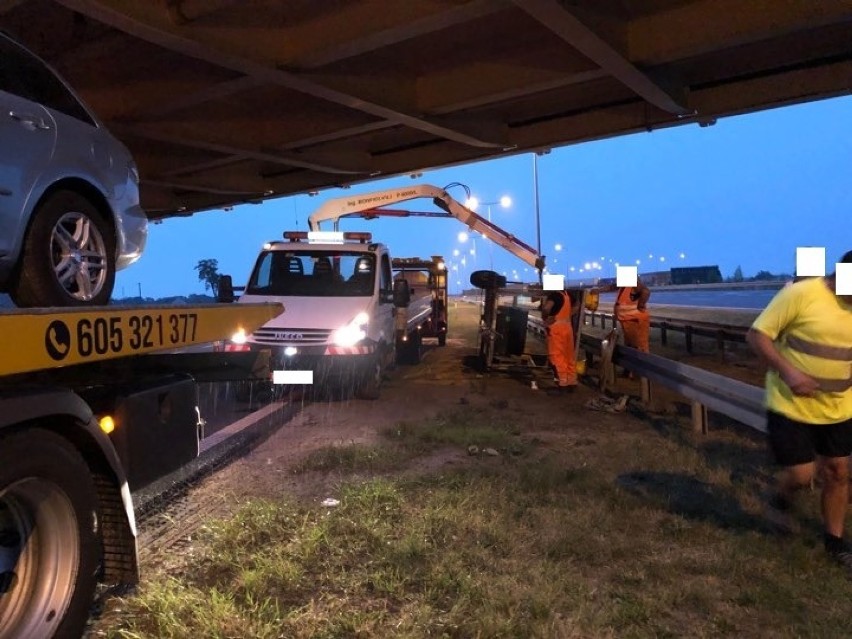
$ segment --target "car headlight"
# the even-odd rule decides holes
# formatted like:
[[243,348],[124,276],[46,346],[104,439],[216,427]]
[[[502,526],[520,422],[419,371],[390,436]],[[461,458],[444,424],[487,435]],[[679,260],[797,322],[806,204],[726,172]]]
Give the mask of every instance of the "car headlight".
[[368,323],[369,317],[366,313],[361,312],[348,324],[334,331],[331,336],[331,340],[335,345],[345,347],[355,345],[366,337],[366,333],[364,329]]
[[231,336],[230,341],[235,344],[239,344],[241,345],[247,343],[247,337],[246,333],[244,329],[240,328]]

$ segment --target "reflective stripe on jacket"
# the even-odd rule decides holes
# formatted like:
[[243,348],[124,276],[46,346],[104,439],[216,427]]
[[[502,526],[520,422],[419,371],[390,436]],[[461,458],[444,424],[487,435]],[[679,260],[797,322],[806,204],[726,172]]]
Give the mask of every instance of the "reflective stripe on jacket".
[[553,316],[554,322],[552,323],[564,323],[571,324],[572,309],[570,296],[564,291],[559,292],[563,297],[563,303],[558,312]]
[[806,355],[826,360],[845,362],[850,364],[848,378],[835,378],[813,377],[820,384],[820,390],[827,392],[843,392],[852,387],[852,349],[825,344],[817,343],[794,336],[787,336],[783,339],[788,348]]

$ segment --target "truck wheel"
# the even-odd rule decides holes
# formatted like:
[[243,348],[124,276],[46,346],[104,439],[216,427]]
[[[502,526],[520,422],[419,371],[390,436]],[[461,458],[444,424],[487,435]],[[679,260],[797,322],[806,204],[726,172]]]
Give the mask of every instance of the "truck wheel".
[[400,361],[404,364],[414,365],[415,364],[419,364],[423,356],[423,337],[419,331],[414,331],[408,338],[402,351],[402,357]]
[[4,460],[0,467],[0,638],[33,637],[81,637],[91,607],[102,553],[94,486],[89,468],[78,452],[63,438],[50,431],[35,428],[0,438],[0,448]]
[[384,352],[378,351],[371,362],[367,372],[361,383],[356,390],[356,395],[357,399],[374,400],[379,399],[380,395],[384,372],[383,359],[384,361]]
[[19,307],[103,305],[108,304],[113,290],[115,277],[115,239],[112,225],[106,222],[95,207],[85,197],[70,191],[57,191],[34,211],[30,227],[25,238],[20,261],[20,272],[11,286],[10,295]]
[[422,333],[418,330],[409,341],[410,346],[408,363],[414,365],[419,364],[422,359]]

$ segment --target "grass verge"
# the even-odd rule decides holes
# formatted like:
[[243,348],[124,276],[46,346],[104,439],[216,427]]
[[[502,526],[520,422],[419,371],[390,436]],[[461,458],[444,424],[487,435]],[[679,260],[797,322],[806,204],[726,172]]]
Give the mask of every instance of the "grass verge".
[[[248,503],[232,520],[211,522],[197,541],[192,562],[179,574],[153,577],[126,603],[124,620],[109,636],[138,639],[152,637],[626,637],[848,637],[852,631],[852,583],[824,560],[820,548],[806,536],[782,542],[766,534],[754,503],[755,449],[726,433],[699,444],[650,429],[608,436],[604,447],[588,437],[538,446],[528,444],[522,455],[472,459],[453,471],[410,479],[379,478],[342,484],[339,508],[323,509],[289,501]],[[464,409],[421,424],[402,424],[386,433],[387,445],[318,455],[309,469],[359,472],[388,468],[384,460],[423,454],[438,447],[475,445],[509,449],[525,427],[509,426],[488,410]]]

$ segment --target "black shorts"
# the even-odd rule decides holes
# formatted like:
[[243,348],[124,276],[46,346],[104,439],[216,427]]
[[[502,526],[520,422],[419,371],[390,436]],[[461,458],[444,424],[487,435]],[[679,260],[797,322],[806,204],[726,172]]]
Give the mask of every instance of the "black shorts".
[[791,466],[813,462],[816,455],[829,458],[846,457],[852,455],[852,419],[833,424],[816,425],[799,422],[772,411],[767,411],[768,440],[776,462],[782,466]]

